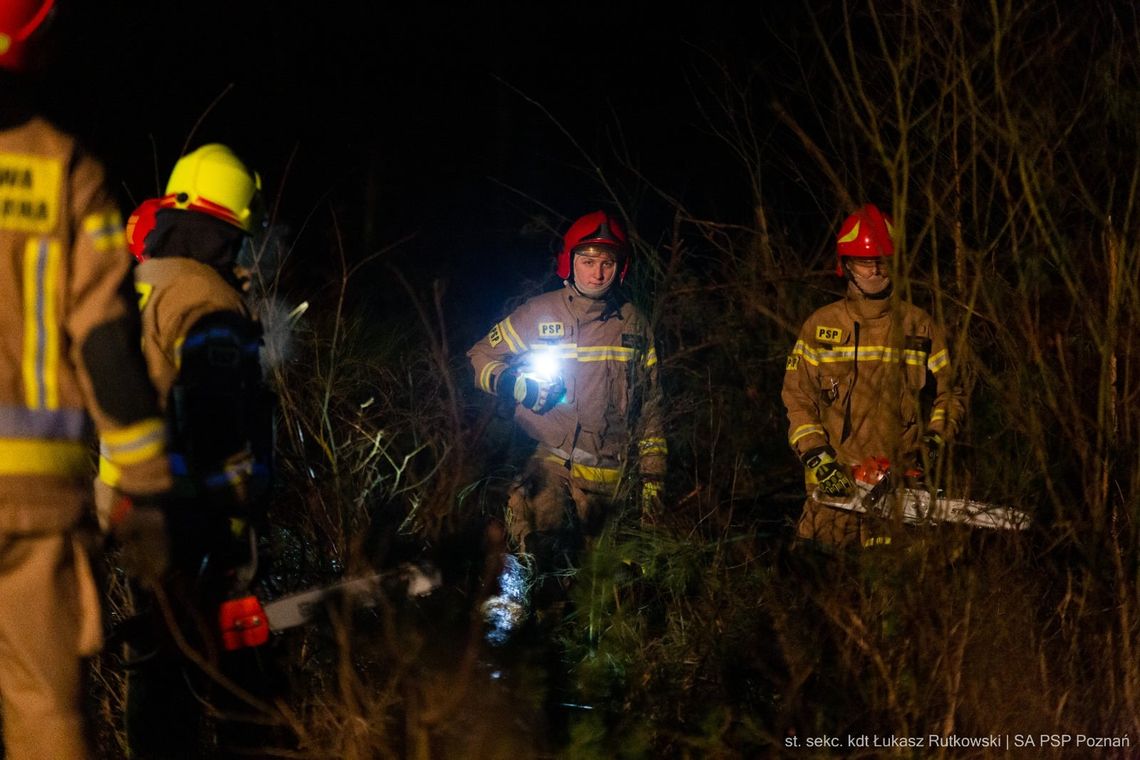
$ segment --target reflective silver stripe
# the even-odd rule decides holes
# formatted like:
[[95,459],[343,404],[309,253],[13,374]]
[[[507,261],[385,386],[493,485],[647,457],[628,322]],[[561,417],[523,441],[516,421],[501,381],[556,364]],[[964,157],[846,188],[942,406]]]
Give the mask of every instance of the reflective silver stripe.
[[947,350],[943,349],[928,359],[928,367],[933,374],[938,372],[949,364],[949,359]]
[[7,438],[49,439],[64,440],[82,440],[88,433],[90,429],[86,413],[77,409],[29,409],[25,407],[9,406],[0,406],[0,437]]
[[608,458],[600,458],[597,455],[579,448],[575,448],[573,452],[573,456],[568,455],[563,449],[543,446],[550,453],[563,461],[572,461],[573,463],[606,468],[609,469],[619,468],[622,464],[616,460]]

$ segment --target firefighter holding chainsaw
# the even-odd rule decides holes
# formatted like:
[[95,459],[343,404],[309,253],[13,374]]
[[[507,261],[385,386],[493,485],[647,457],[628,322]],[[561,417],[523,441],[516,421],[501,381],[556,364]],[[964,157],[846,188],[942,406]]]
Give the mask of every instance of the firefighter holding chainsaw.
[[0,274],[5,306],[0,324],[0,539],[0,709],[3,725],[3,754],[9,760],[88,757],[90,749],[82,726],[80,657],[93,654],[102,646],[99,601],[80,527],[91,502],[89,426],[92,422],[107,443],[106,457],[121,469],[121,490],[130,497],[114,528],[130,554],[141,547],[149,557],[161,553],[162,537],[149,518],[159,497],[171,487],[165,449],[165,430],[138,346],[139,327],[119,211],[105,182],[103,168],[68,135],[38,115],[30,72],[35,68],[55,10],[53,0],[0,0],[0,255],[5,259]]
[[[173,169],[164,196],[143,202],[127,222],[127,243],[137,260],[135,284],[142,321],[142,345],[150,377],[159,394],[170,430],[170,458],[175,486],[163,510],[171,547],[171,571],[162,586],[185,637],[208,656],[220,650],[218,624],[226,628],[227,600],[246,597],[257,564],[251,524],[259,519],[268,473],[272,422],[259,361],[260,329],[244,302],[242,279],[253,235],[262,223],[260,181],[227,146],[210,143],[180,158]],[[169,639],[166,618],[153,608],[140,616],[135,639],[128,638],[129,658],[137,662],[128,681],[127,735],[135,757],[194,757],[197,725],[188,717],[200,713],[199,694],[189,691],[186,680],[207,683]],[[119,470],[103,458],[96,490],[105,497],[118,485]],[[261,619],[259,632],[268,633]]]
[[[549,572],[572,563],[577,543],[597,530],[601,521],[610,513],[625,474],[636,475],[642,512],[647,518],[657,509],[666,468],[667,449],[661,421],[661,396],[653,334],[645,315],[630,302],[622,286],[629,268],[631,249],[621,222],[605,211],[595,211],[576,220],[565,234],[556,263],[563,287],[530,299],[499,323],[468,352],[479,389],[504,400],[514,408],[514,420],[538,447],[508,497],[508,530],[513,547],[533,559],[537,572]],[[516,592],[523,591],[528,582],[510,584]],[[515,603],[526,594],[512,593]],[[508,569],[518,561],[508,556]]]
[[[963,395],[953,381],[945,333],[927,312],[902,300],[892,285],[894,247],[892,221],[875,206],[868,203],[844,220],[837,239],[837,274],[846,279],[845,297],[816,311],[805,321],[787,361],[782,397],[789,419],[789,442],[804,466],[808,498],[797,526],[797,537],[832,546],[867,544],[873,537],[859,514],[822,505],[812,494],[839,500],[856,493],[851,467],[870,457],[886,458],[891,463],[930,472],[943,447],[952,439],[964,412]],[[932,376],[934,396],[928,415],[923,413],[921,397]]]

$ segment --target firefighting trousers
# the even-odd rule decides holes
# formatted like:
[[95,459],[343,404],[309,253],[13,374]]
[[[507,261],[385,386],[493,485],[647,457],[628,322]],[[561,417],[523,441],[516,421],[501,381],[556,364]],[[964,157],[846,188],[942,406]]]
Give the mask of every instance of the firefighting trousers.
[[536,455],[530,459],[522,476],[511,489],[508,500],[508,529],[513,545],[526,552],[526,537],[532,533],[572,533],[580,535],[591,535],[596,532],[612,501],[612,488],[599,483],[599,488],[608,488],[606,493],[589,490],[581,479],[571,476],[571,470],[564,464],[544,455]]
[[74,532],[35,534],[0,534],[0,703],[6,760],[39,760],[43,758],[89,758],[81,713],[80,680],[80,658],[94,654],[102,644],[99,611],[99,598],[85,550]]
[[849,511],[829,507],[819,503],[809,496],[804,505],[802,514],[796,529],[797,538],[812,541],[834,548],[856,547],[861,545],[870,537],[860,516]]

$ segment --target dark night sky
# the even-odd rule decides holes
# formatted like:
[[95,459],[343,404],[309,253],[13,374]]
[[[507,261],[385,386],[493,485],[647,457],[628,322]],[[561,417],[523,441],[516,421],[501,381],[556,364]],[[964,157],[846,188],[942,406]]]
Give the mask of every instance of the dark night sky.
[[[216,140],[229,143],[262,174],[270,200],[280,202],[281,218],[293,229],[298,251],[312,263],[329,249],[331,209],[335,210],[351,256],[412,236],[395,257],[417,262],[424,277],[444,276],[496,290],[493,272],[502,260],[518,276],[538,277],[548,269],[551,235],[525,231],[543,203],[567,218],[593,209],[603,198],[597,183],[581,170],[584,162],[550,119],[511,87],[542,103],[586,148],[605,160],[613,160],[609,139],[620,129],[641,171],[664,187],[723,216],[739,213],[748,196],[725,151],[700,130],[688,80],[708,54],[743,69],[768,55],[763,24],[735,2],[668,11],[648,2],[579,7],[561,4],[299,3],[291,0],[71,3],[64,0],[57,30],[64,52],[52,74],[57,116],[89,142],[123,184],[125,205],[155,193],[156,167],[163,182],[192,129],[213,100],[226,93],[203,119],[190,145]],[[509,280],[483,307],[493,309],[517,282]],[[312,218],[302,235],[295,233],[309,214]]]

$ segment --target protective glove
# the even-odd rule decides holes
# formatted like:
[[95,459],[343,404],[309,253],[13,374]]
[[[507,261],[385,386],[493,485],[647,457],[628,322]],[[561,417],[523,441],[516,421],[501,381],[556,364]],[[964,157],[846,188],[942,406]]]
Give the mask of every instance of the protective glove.
[[551,380],[540,380],[532,377],[520,376],[515,381],[513,388],[513,396],[515,401],[525,407],[537,413],[541,414],[553,407],[565,395],[565,386],[561,377],[557,377]]
[[110,520],[110,532],[121,547],[121,562],[126,573],[148,586],[157,585],[162,579],[170,565],[171,550],[170,539],[165,512],[156,499],[136,498],[120,494],[112,509]]
[[660,478],[651,476],[643,476],[640,497],[640,504],[641,520],[643,524],[653,524],[660,510],[664,484]]
[[932,473],[942,452],[945,442],[940,434],[930,431],[922,437],[918,451],[916,464],[923,473]]
[[805,453],[801,459],[805,467],[813,473],[818,484],[818,488],[824,495],[840,497],[853,495],[855,488],[855,484],[843,467],[835,458],[835,451],[829,446],[820,446]]

